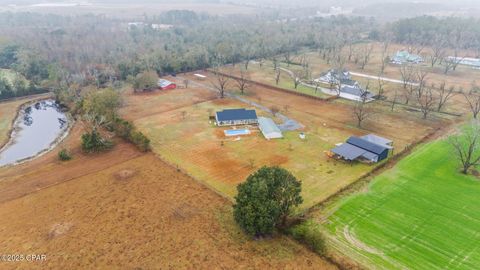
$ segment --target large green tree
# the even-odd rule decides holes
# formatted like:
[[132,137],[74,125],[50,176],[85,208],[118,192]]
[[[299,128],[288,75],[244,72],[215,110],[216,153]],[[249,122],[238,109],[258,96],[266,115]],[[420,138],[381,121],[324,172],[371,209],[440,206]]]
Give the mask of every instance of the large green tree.
[[236,221],[245,232],[253,236],[261,236],[271,234],[275,228],[285,225],[286,220],[292,208],[304,202],[301,196],[301,182],[296,179],[291,173],[284,169],[279,167],[263,167],[249,176],[246,181],[237,186],[238,193],[235,198],[234,211],[234,217]]

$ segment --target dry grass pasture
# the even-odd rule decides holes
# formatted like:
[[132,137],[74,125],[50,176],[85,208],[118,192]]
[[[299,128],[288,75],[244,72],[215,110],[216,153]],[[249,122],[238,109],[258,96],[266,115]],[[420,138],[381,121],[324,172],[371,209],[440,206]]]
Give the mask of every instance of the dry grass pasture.
[[[209,189],[165,163],[152,153],[146,154],[138,152],[134,146],[117,140],[113,150],[100,154],[83,154],[80,148],[80,136],[83,131],[80,124],[76,124],[67,139],[56,149],[32,161],[15,166],[0,168],[0,215],[5,218],[0,219],[0,244],[3,253],[24,254],[46,254],[46,261],[13,263],[0,261],[0,269],[193,269],[226,269],[234,267],[240,269],[336,269],[315,254],[287,237],[277,236],[269,239],[251,240],[234,223],[229,202]],[[74,159],[61,163],[56,154],[61,147],[66,147],[72,152]]]
[[[223,198],[162,162],[152,154],[146,154],[108,167],[29,194],[16,199],[0,203],[0,214],[4,217],[0,221],[1,245],[4,251],[20,254],[47,254],[47,261],[40,263],[0,263],[1,269],[83,269],[87,268],[132,269],[218,269],[234,267],[241,269],[263,269],[267,268],[286,269],[335,269],[313,253],[286,237],[279,237],[257,241],[247,238],[234,223],[229,205]],[[47,168],[42,168],[41,172],[49,171],[51,176],[69,170],[69,166],[48,163]],[[18,174],[23,178],[33,178],[35,174]],[[113,151],[116,156],[121,156],[121,152]],[[91,161],[83,164],[89,166]]]

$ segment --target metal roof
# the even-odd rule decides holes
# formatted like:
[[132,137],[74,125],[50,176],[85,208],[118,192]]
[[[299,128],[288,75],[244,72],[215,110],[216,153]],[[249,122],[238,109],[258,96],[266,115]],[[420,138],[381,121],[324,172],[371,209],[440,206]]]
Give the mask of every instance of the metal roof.
[[348,143],[341,144],[343,145],[338,146],[331,150],[334,153],[342,157],[343,159],[352,161],[363,155],[369,151],[366,150],[358,147]]
[[263,134],[266,138],[279,138],[283,137],[281,131],[275,123],[271,118],[262,117],[258,117],[258,119],[259,127]]
[[169,85],[173,84],[173,82],[163,79],[159,79],[158,82],[158,86],[164,88],[164,87],[168,87]]
[[384,146],[387,148],[392,149],[393,147],[391,146],[392,142],[393,141],[376,135],[374,134],[369,134],[367,135],[361,137],[361,138],[373,143]]
[[366,90],[364,90],[356,86],[343,85],[341,89],[341,92],[361,97],[365,96],[367,100],[368,99],[372,99],[374,96],[372,93]]
[[219,121],[227,121],[246,120],[255,120],[257,119],[257,115],[255,110],[237,109],[227,109],[216,113],[217,119]]
[[386,150],[388,150],[389,149],[385,146],[384,146],[374,143],[362,138],[352,136],[347,140],[347,144],[348,143],[376,154],[379,155]]

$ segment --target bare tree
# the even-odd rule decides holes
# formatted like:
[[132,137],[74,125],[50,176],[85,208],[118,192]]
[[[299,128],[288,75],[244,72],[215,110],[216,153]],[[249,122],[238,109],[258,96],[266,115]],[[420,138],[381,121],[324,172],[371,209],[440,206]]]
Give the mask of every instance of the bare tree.
[[398,91],[397,87],[394,87],[394,95],[392,99],[391,107],[391,111],[393,111],[395,106],[397,103],[398,95]]
[[445,56],[446,52],[445,48],[447,47],[446,44],[441,37],[439,37],[439,36],[435,38],[435,40],[432,45],[432,52],[430,55],[430,63],[432,68],[434,67],[436,63],[441,62],[442,62]]
[[390,60],[388,56],[388,50],[390,43],[390,39],[388,38],[386,38],[382,45],[381,63],[380,74],[383,74],[385,70],[386,66]]
[[225,91],[228,86],[230,79],[229,77],[222,73],[218,72],[218,70],[214,70],[215,78],[215,79],[212,84],[219,92],[221,98],[223,99],[225,94]]
[[462,62],[465,57],[460,57],[457,48],[455,48],[454,51],[454,55],[451,57],[447,57],[443,62],[445,66],[444,70],[444,74],[448,74],[448,72],[452,70],[455,71],[458,65]]
[[463,94],[472,113],[474,119],[477,119],[478,115],[480,112],[480,96],[478,93],[474,93],[473,91],[470,93],[463,93]]
[[385,88],[386,82],[379,74],[377,81],[378,91],[378,96],[381,97],[383,96]]
[[417,101],[421,111],[423,115],[423,119],[426,119],[429,114],[433,109],[436,103],[435,98],[434,99],[432,88],[428,87],[422,87],[418,86],[417,89]]
[[320,89],[321,83],[319,80],[314,80],[313,83],[315,87],[314,90],[316,95],[317,94],[319,87]]
[[302,80],[306,76],[305,71],[303,68],[302,70],[294,71],[293,70],[291,74],[295,90],[296,89],[297,89],[300,84],[301,84]]
[[242,95],[243,95],[250,85],[249,86],[249,81],[248,76],[249,78],[247,71],[241,70],[240,71],[240,75],[234,79],[236,84]]
[[[436,92],[438,101],[437,112],[440,112],[451,98],[456,95],[455,90],[456,89],[452,86],[447,88],[445,82],[442,82],[439,86]],[[433,86],[431,87],[435,89],[435,87]]]
[[363,122],[372,116],[373,112],[368,103],[367,96],[366,94],[362,94],[362,96],[360,100],[355,102],[353,109],[353,113],[357,122],[357,126],[358,128],[362,128],[362,124],[365,123]]
[[281,74],[280,70],[277,68],[275,71],[275,80],[277,86],[279,83],[280,78]]
[[361,49],[360,54],[361,52],[360,65],[362,70],[365,69],[366,65],[369,63],[373,49],[373,44],[365,44]]
[[412,65],[401,65],[399,69],[402,79],[402,84],[404,89],[406,89],[409,84],[411,84],[411,82],[414,76],[414,70]]
[[473,120],[469,126],[462,131],[460,135],[454,135],[450,137],[448,141],[452,146],[456,155],[462,166],[462,173],[467,175],[471,168],[480,165],[480,153],[479,149],[480,139],[480,126],[477,120]]

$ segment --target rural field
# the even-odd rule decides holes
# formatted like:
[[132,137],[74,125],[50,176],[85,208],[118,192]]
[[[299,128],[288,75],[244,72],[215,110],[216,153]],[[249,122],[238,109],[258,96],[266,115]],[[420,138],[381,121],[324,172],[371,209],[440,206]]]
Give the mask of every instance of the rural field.
[[[238,140],[227,138],[223,135],[224,128],[216,128],[207,118],[215,112],[228,108],[254,108],[249,104],[230,98],[211,100],[219,94],[206,90],[212,87],[209,81],[195,81],[194,76],[187,73],[186,77],[192,81],[188,89],[156,92],[145,95],[125,93],[125,106],[121,112],[124,117],[134,121],[135,125],[151,139],[154,152],[173,165],[183,170],[220,193],[230,198],[236,194],[236,186],[255,170],[264,165],[277,165],[290,169],[303,183],[303,196],[305,201],[300,210],[304,210],[322,201],[373,169],[375,165],[357,164],[353,165],[330,159],[325,152],[352,135],[363,135],[371,132],[393,139],[399,151],[449,122],[449,118],[440,118],[433,120],[422,120],[407,111],[379,114],[362,129],[356,128],[351,113],[350,104],[342,101],[326,102],[289,94],[258,86],[252,86],[242,98],[251,102],[259,103],[268,108],[274,106],[282,109],[283,114],[301,123],[305,127],[300,130],[286,131],[283,139],[269,141],[265,140],[259,130]],[[278,124],[281,120],[258,108],[257,114],[273,117]],[[306,132],[307,139],[302,141],[299,137],[299,132]],[[236,93],[233,86],[229,92]]]
[[480,223],[480,216],[477,202],[480,184],[475,177],[462,175],[458,171],[458,162],[451,154],[451,146],[445,141],[438,141],[419,147],[415,152],[398,163],[396,167],[375,178],[366,191],[342,199],[337,203],[328,207],[323,214],[317,213],[318,219],[327,236],[329,245],[333,250],[357,261],[369,269],[477,269],[480,262],[480,252],[476,246],[479,240],[478,227]]
[[[54,150],[30,162],[0,169],[0,215],[4,217],[16,217],[0,219],[0,233],[6,237],[0,238],[0,245],[5,250],[23,254],[47,254],[47,261],[40,263],[2,264],[1,269],[44,269],[48,268],[77,269],[87,268],[184,269],[197,268],[201,269],[224,268],[234,265],[240,269],[265,268],[296,269],[336,269],[315,254],[287,237],[282,236],[256,241],[249,239],[234,223],[229,202],[194,180],[158,159],[154,154],[142,154],[133,146],[117,139],[113,150],[100,154],[85,154],[81,151],[80,139],[83,129],[78,123],[64,142]],[[67,147],[75,158],[65,163],[58,160],[57,152],[60,147]],[[0,109],[5,106],[16,107],[8,103],[0,103]]]

